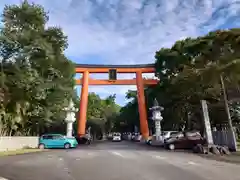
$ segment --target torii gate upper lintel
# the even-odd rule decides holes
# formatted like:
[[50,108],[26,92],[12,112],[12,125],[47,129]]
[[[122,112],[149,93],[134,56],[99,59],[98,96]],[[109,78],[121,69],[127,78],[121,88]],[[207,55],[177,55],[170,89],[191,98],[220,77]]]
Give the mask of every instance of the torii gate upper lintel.
[[[78,121],[78,136],[85,135],[86,123],[86,119],[88,99],[88,86],[91,85],[137,85],[138,104],[140,120],[140,129],[142,134],[144,138],[148,138],[149,134],[146,107],[144,92],[144,85],[156,85],[159,80],[153,79],[146,79],[142,78],[142,73],[155,73],[155,68],[154,64],[150,64],[128,65],[108,65],[86,64],[75,64],[75,73],[82,73],[82,78],[76,80],[76,85],[82,85],[80,105],[80,113]],[[115,79],[93,79],[89,77],[89,73],[115,73]],[[136,73],[136,79],[117,79],[116,74],[120,73]]]

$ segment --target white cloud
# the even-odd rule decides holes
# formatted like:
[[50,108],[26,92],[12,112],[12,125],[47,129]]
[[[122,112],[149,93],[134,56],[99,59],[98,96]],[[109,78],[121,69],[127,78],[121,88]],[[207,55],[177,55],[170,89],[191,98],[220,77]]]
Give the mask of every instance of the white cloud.
[[[235,27],[240,25],[240,0],[170,0],[172,1],[161,0],[69,0],[61,1],[57,0],[36,0],[33,2],[41,4],[49,11],[50,18],[49,25],[56,25],[61,26],[69,38],[69,47],[65,53],[79,63],[83,62],[86,63],[86,56],[93,55],[96,57],[101,57],[101,60],[88,59],[89,63],[106,64],[119,64],[154,63],[154,52],[162,47],[170,47],[175,41],[185,37],[195,37],[206,33],[217,28]],[[111,88],[109,93],[114,92],[118,94],[124,93],[127,88],[119,86],[118,88]],[[109,91],[105,88],[93,87],[95,92],[102,94]],[[19,0],[1,0],[0,5],[7,3],[20,2]]]

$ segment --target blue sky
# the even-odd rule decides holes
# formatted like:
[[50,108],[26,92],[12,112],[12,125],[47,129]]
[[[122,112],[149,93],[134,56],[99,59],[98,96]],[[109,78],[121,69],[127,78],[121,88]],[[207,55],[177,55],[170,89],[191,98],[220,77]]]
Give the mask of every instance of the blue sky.
[[[177,40],[187,37],[194,37],[205,34],[210,31],[221,28],[225,28],[240,27],[240,0],[60,0],[31,0],[34,2],[43,5],[49,13],[50,19],[47,26],[60,26],[68,37],[69,43],[69,47],[66,51],[66,55],[73,61],[77,63],[104,64],[131,64],[154,63],[154,52],[162,47],[169,47]],[[98,93],[102,98],[113,93],[117,93],[117,103],[122,105],[126,103],[125,97],[125,92],[129,89],[135,89],[135,86],[91,86],[89,91]],[[0,10],[7,4],[20,3],[20,0],[0,0]],[[135,76],[126,74],[119,78],[130,78]],[[98,76],[94,75],[92,77],[100,78],[107,77],[107,75]]]

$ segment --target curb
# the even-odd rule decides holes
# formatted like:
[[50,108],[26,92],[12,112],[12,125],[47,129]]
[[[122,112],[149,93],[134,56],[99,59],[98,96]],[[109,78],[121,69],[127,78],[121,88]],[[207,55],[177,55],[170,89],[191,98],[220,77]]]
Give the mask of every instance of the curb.
[[[41,153],[48,152],[48,149],[40,151],[27,152],[23,153],[10,154],[4,155],[0,155],[0,158],[8,157],[12,156],[10,157],[15,156],[25,156],[30,155],[36,153]],[[1,178],[3,177],[0,177],[0,180],[3,180]]]

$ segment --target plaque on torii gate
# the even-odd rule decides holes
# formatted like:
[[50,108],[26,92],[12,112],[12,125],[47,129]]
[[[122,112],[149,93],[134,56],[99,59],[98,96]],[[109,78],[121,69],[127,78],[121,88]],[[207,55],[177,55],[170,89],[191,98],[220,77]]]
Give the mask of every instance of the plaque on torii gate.
[[109,78],[110,82],[112,80],[116,81],[114,80],[117,80],[117,70],[115,69],[109,69]]

